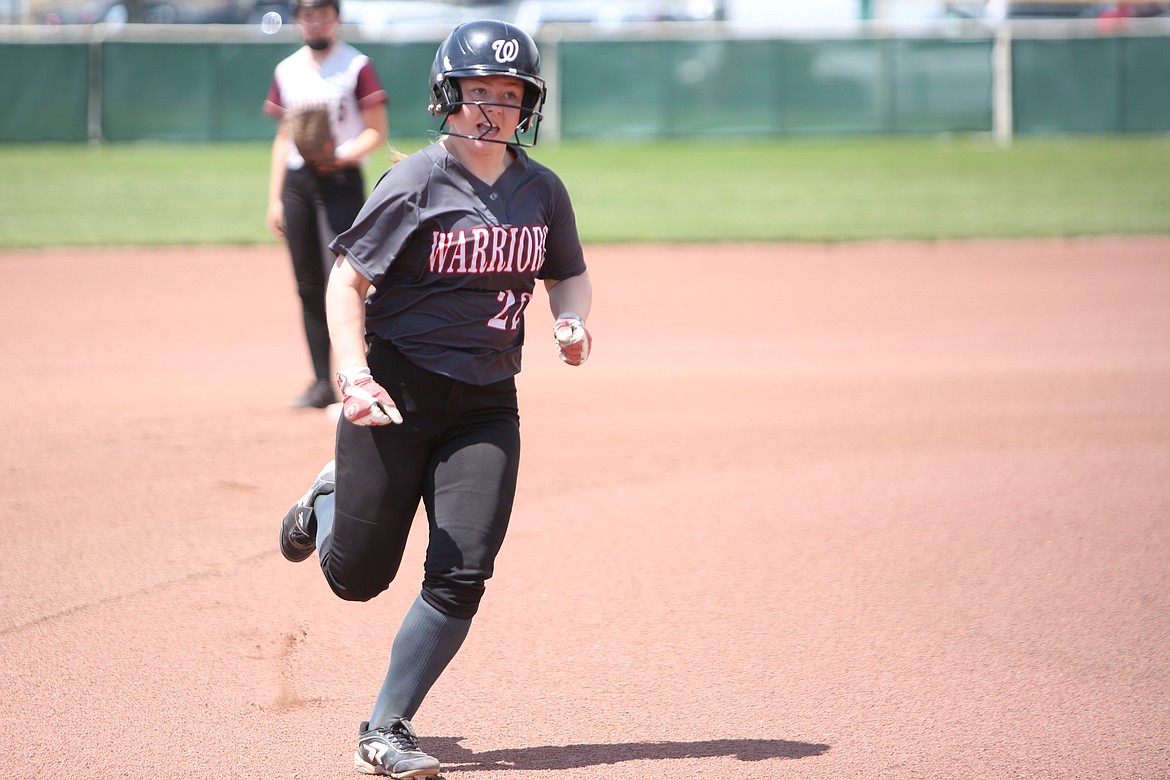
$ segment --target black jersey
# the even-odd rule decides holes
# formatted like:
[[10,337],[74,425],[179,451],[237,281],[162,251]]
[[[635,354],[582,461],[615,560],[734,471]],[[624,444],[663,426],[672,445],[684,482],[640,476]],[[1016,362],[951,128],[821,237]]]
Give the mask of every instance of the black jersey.
[[563,183],[553,172],[513,145],[516,158],[491,187],[472,175],[439,144],[432,144],[392,166],[381,178],[351,228],[333,240],[330,249],[343,256],[374,286],[366,305],[366,333],[392,342],[401,352],[423,368],[468,383],[482,385],[510,377],[520,370],[525,308],[531,300],[537,279],[565,279],[582,274],[586,269],[571,202]]

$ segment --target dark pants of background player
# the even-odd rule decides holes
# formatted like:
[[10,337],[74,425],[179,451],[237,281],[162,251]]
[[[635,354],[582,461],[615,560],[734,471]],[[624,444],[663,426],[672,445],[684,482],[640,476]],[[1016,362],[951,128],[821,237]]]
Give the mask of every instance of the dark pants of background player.
[[470,619],[475,615],[506,533],[515,494],[520,452],[519,416],[514,378],[483,386],[465,384],[419,368],[387,342],[375,339],[367,357],[374,378],[383,385],[402,411],[403,424],[374,427],[358,426],[340,418],[336,443],[336,487],[333,526],[327,539],[318,533],[320,566],[335,593],[345,600],[369,600],[387,588],[399,569],[411,524],[421,498],[430,525],[421,598],[438,611],[453,618]]
[[346,168],[322,176],[308,166],[287,172],[282,192],[286,236],[301,304],[305,334],[316,379],[331,381],[330,360],[330,344],[326,319],[325,289],[332,258],[327,251],[327,245],[337,235],[350,227],[364,203],[365,195],[361,168]]

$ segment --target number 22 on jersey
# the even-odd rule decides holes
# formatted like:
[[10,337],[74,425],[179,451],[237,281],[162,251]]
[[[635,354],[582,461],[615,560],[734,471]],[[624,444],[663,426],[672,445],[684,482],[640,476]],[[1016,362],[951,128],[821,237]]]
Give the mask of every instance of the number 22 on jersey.
[[520,294],[519,299],[513,290],[506,290],[498,293],[497,299],[502,305],[500,311],[487,322],[488,327],[500,330],[517,330],[524,310],[533,297],[531,293],[524,292]]

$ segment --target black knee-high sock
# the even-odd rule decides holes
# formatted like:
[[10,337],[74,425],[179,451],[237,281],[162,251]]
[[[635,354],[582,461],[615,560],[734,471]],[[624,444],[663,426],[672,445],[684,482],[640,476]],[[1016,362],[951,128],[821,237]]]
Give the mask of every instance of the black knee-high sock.
[[469,631],[471,620],[455,618],[443,614],[427,603],[419,596],[408,612],[393,642],[389,670],[377,698],[370,720],[370,727],[382,726],[398,718],[412,718],[428,692],[460,648]]

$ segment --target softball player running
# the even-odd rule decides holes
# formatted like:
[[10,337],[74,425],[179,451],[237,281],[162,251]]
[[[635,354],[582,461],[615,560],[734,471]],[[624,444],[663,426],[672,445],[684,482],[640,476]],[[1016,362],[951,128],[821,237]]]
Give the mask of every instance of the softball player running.
[[[315,379],[291,406],[323,408],[336,400],[330,373],[330,345],[325,312],[325,289],[329,263],[325,247],[332,238],[350,226],[366,198],[361,167],[368,154],[388,140],[387,96],[368,57],[338,38],[340,0],[295,0],[294,17],[305,45],[277,65],[263,110],[281,121],[274,137],[268,197],[267,222],[272,233],[287,240],[302,309],[303,325]],[[307,164],[290,137],[288,115],[306,106],[324,106],[328,110],[334,145],[331,165],[319,168]]]
[[520,442],[515,375],[520,371],[525,312],[541,279],[556,319],[553,335],[561,360],[576,367],[587,359],[592,340],[585,326],[593,295],[569,197],[560,179],[523,150],[535,143],[546,91],[534,41],[516,26],[498,21],[477,21],[458,26],[439,47],[431,73],[431,113],[442,118],[440,139],[389,168],[351,227],[330,244],[337,256],[327,292],[329,331],[341,369],[336,378],[344,397],[334,459],[281,521],[280,547],[288,560],[305,560],[316,547],[325,579],[341,599],[365,602],[386,589],[398,572],[411,523],[421,500],[430,528],[422,588],[393,640],[388,670],[368,720],[360,726],[355,764],[358,771],[400,778],[436,776],[440,763],[421,749],[410,720],[465,639],[506,533],[516,487]]

